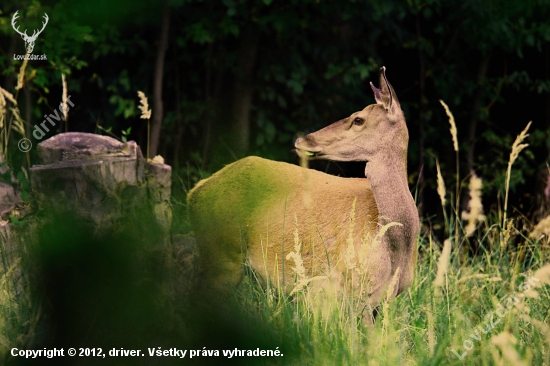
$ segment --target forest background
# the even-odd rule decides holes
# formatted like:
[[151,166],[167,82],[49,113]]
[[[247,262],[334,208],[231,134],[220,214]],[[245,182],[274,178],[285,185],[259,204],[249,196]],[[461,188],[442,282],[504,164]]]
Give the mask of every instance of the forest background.
[[[441,165],[445,181],[454,182],[455,158],[447,117],[439,101],[447,102],[456,119],[460,149],[461,188],[465,188],[472,172],[483,179],[483,196],[486,212],[501,205],[509,149],[516,135],[532,120],[527,150],[517,158],[510,182],[510,206],[537,222],[550,208],[550,184],[547,161],[550,155],[550,4],[544,0],[378,1],[274,1],[270,0],[170,1],[5,1],[0,6],[0,84],[16,95],[26,128],[25,133],[34,144],[39,143],[32,136],[33,127],[59,106],[64,73],[74,107],[69,111],[68,122],[51,129],[46,138],[62,131],[94,132],[137,141],[145,153],[149,149],[150,158],[160,153],[173,168],[173,195],[176,202],[183,203],[185,192],[199,180],[238,158],[251,155],[298,163],[292,146],[295,138],[341,119],[374,102],[368,81],[378,84],[378,69],[384,65],[404,110],[409,128],[409,179],[423,219],[441,218],[441,209],[436,191],[436,157]],[[34,54],[45,54],[48,60],[27,62],[22,85],[16,85],[23,61],[14,59],[14,54],[25,54],[24,42],[11,26],[14,11],[20,11],[17,23],[21,31],[39,29],[45,12],[50,21],[36,40]],[[363,176],[364,165],[318,162],[312,167],[342,176]],[[28,159],[12,142],[8,157],[15,171],[26,169],[36,158],[36,147],[32,148]],[[151,122],[140,118],[138,90],[148,96],[152,113]],[[10,137],[15,143],[22,137],[13,132]]]

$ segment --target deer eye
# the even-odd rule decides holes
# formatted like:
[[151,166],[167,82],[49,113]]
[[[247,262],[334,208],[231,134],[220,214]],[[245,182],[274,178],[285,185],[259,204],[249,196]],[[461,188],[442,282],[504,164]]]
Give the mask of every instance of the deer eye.
[[356,117],[353,122],[354,126],[355,125],[361,126],[364,122],[364,119],[360,118],[361,117]]

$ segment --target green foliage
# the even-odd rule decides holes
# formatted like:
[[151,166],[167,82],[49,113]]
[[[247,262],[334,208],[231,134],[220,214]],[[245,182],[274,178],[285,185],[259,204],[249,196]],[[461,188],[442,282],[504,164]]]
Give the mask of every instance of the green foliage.
[[[385,64],[409,123],[411,176],[418,176],[419,166],[431,167],[430,154],[439,155],[443,170],[454,163],[448,140],[439,138],[445,131],[444,116],[436,100],[444,99],[455,112],[463,156],[475,144],[473,168],[482,174],[490,193],[497,192],[502,176],[491,174],[491,166],[505,164],[507,157],[505,135],[515,135],[516,130],[503,128],[503,116],[510,112],[520,114],[516,99],[540,102],[550,89],[548,77],[534,66],[534,58],[542,59],[550,38],[549,7],[541,0],[520,3],[513,1],[426,1],[344,2],[292,1],[286,4],[263,0],[195,1],[168,1],[172,20],[164,74],[165,86],[163,92],[164,117],[160,144],[169,164],[180,167],[194,162],[191,153],[200,151],[202,169],[215,171],[232,158],[228,150],[232,122],[234,86],[245,41],[250,34],[257,34],[259,42],[250,83],[253,90],[249,113],[250,145],[248,153],[286,161],[294,160],[291,150],[293,139],[348,115],[373,101],[368,81],[377,82],[378,67]],[[132,137],[142,143],[146,140],[146,125],[138,118],[134,95],[137,90],[151,90],[162,7],[145,1],[129,5],[128,0],[120,0],[105,8],[102,1],[93,7],[82,1],[62,1],[52,6],[36,1],[22,9],[21,21],[30,26],[40,25],[41,13],[48,12],[51,21],[38,39],[36,49],[48,55],[48,62],[32,62],[27,65],[26,80],[36,100],[32,108],[33,124],[59,102],[60,71],[68,75],[69,90],[81,100],[80,129],[93,130],[83,122],[89,119],[125,132],[128,127],[127,119],[132,121]],[[540,107],[533,111],[532,156],[521,157],[511,182],[512,190],[524,189],[536,170],[544,166],[548,148],[542,142],[549,126]],[[15,3],[1,6],[0,33],[3,42],[14,36],[9,20]],[[4,76],[16,76],[22,63],[0,54],[0,65]],[[426,187],[433,192],[435,181],[426,175]],[[476,124],[476,134],[472,141],[469,132],[471,123]],[[479,74],[484,59],[487,63],[487,72]],[[418,78],[422,74],[424,79],[422,92]],[[19,53],[23,40],[16,39]]]
[[[534,120],[528,148],[518,157],[510,176],[510,193],[534,198],[532,183],[538,170],[546,169],[550,148],[548,116],[544,113],[550,87],[547,67],[550,37],[550,8],[547,1],[410,0],[329,2],[292,0],[284,3],[268,0],[170,0],[170,29],[164,74],[161,152],[173,167],[175,219],[186,231],[185,192],[221,167],[216,154],[228,161],[233,157],[227,147],[235,104],[235,81],[239,79],[248,35],[258,35],[256,60],[247,84],[253,91],[249,113],[250,153],[285,162],[295,159],[291,151],[294,138],[343,118],[374,101],[368,82],[378,83],[378,68],[385,64],[410,126],[409,169],[411,185],[417,182],[421,165],[426,179],[425,194],[435,196],[434,155],[438,157],[445,177],[453,176],[455,160],[446,117],[437,100],[444,99],[455,113],[462,159],[474,146],[473,167],[483,180],[483,195],[491,207],[498,207],[504,195],[505,171],[514,137],[529,120]],[[293,338],[281,338],[281,344],[301,350],[300,364],[359,364],[366,359],[379,364],[462,364],[449,350],[460,348],[499,301],[519,284],[518,272],[530,273],[548,262],[547,243],[527,238],[529,223],[522,221],[507,229],[499,219],[500,212],[492,210],[473,238],[456,237],[442,298],[435,295],[432,284],[440,251],[437,239],[441,231],[426,231],[420,242],[420,257],[415,282],[408,292],[389,304],[374,328],[364,327],[353,314],[333,311],[325,318],[307,306],[308,292],[289,298],[249,283],[240,297],[264,323]],[[69,118],[83,131],[99,130],[125,142],[133,137],[145,147],[147,123],[139,119],[135,98],[137,89],[152,94],[162,7],[158,2],[125,0],[90,2],[82,0],[56,2],[6,0],[0,6],[0,84],[16,97],[29,129],[60,104],[61,73],[67,74],[69,93],[79,102]],[[548,363],[548,341],[534,322],[529,322],[520,309],[511,312],[494,331],[475,342],[464,363],[493,364],[492,336],[510,330],[518,342],[510,347],[528,364]],[[1,345],[14,343],[21,334],[29,334],[39,316],[28,310],[27,298],[8,286],[13,275],[11,263],[4,262],[0,315],[18,326],[2,325]],[[19,8],[21,24],[30,29],[38,26],[45,11],[51,20],[36,42],[35,53],[48,55],[47,62],[29,61],[24,76],[24,90],[14,90],[22,63],[9,53],[23,54],[23,42],[11,27],[11,15]],[[20,169],[24,160],[11,137],[10,169],[0,179],[11,184],[11,172],[17,171],[24,201],[29,201],[29,182]],[[530,318],[547,321],[548,287],[542,288],[539,299],[526,299]],[[429,216],[434,228],[446,226],[445,235],[453,232],[455,220]],[[479,255],[471,259],[460,250],[477,242]],[[427,200],[425,213],[439,215],[441,208]],[[10,220],[18,228],[27,221],[11,215]],[[456,218],[461,208],[453,207]]]
[[25,225],[26,224],[26,220],[20,220],[18,217],[14,216],[10,216],[10,220],[13,225],[15,225],[15,227],[21,227]]
[[[290,343],[299,348],[299,362],[292,360],[287,364],[324,365],[360,364],[365,360],[378,364],[398,364],[402,362],[429,365],[494,364],[494,357],[516,353],[525,364],[541,364],[546,359],[550,340],[542,334],[544,327],[528,319],[535,319],[541,322],[546,318],[550,293],[548,284],[538,287],[539,298],[520,297],[528,286],[522,286],[547,259],[549,255],[533,247],[535,259],[533,266],[521,276],[516,274],[505,264],[513,261],[514,253],[500,257],[490,256],[478,258],[462,267],[457,252],[452,255],[442,293],[436,294],[432,283],[435,278],[440,251],[436,245],[425,237],[420,244],[420,256],[415,275],[415,281],[409,290],[385,306],[385,311],[381,311],[374,327],[359,321],[360,314],[348,314],[350,308],[341,303],[350,299],[331,298],[319,308],[323,295],[307,288],[290,298],[274,289],[266,291],[253,281],[247,282],[236,294],[236,300],[243,312],[250,312],[252,317],[260,317],[262,323],[279,330],[280,337],[273,340],[273,344],[287,344],[285,350],[291,349]],[[496,337],[504,333],[510,333],[517,341],[507,352],[501,352],[493,343]],[[509,309],[507,299],[512,296],[522,300]],[[459,358],[452,350],[464,358]],[[485,333],[479,327],[489,331]],[[500,303],[505,310],[499,308]]]
[[128,129],[124,130],[121,131],[122,135],[121,139],[123,142],[127,142],[127,138],[129,135],[131,131],[131,127],[128,127]]

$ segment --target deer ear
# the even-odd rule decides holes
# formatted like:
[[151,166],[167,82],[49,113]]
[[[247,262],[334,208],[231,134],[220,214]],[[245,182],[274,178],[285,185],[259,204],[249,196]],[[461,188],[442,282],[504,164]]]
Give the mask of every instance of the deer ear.
[[386,110],[391,113],[397,108],[399,108],[399,103],[396,96],[394,89],[388,81],[386,77],[385,72],[386,68],[384,66],[380,68],[380,84],[379,97],[375,96],[377,103],[383,105]]
[[370,83],[371,89],[372,89],[374,94],[375,100],[377,104],[383,104],[383,102],[380,94],[380,90],[374,86],[374,85],[371,81]]

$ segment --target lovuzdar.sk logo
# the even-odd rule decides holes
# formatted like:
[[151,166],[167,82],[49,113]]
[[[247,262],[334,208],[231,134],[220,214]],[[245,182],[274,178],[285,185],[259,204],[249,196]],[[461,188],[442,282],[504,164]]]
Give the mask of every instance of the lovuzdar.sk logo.
[[47,24],[49,19],[48,15],[44,12],[44,21],[40,30],[34,30],[30,37],[27,33],[27,29],[25,29],[23,33],[19,30],[20,26],[16,26],[16,20],[18,17],[18,11],[16,11],[12,18],[11,24],[14,30],[19,34],[20,34],[25,43],[26,55],[14,55],[14,60],[47,60],[46,54],[40,55],[34,55],[32,54],[37,37],[40,35],[45,28]]

